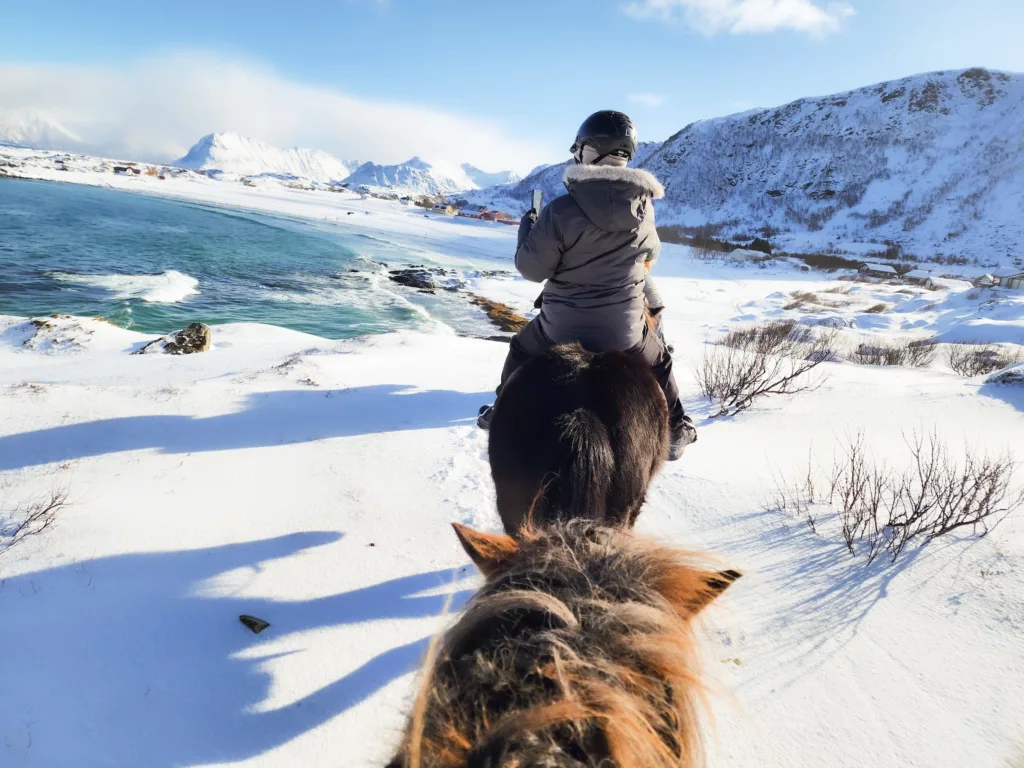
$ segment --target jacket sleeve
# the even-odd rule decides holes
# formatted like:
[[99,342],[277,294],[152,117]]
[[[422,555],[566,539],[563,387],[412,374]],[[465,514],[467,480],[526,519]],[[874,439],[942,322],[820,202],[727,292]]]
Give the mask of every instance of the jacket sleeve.
[[660,255],[661,249],[661,244],[660,239],[657,233],[656,226],[654,220],[654,212],[653,205],[649,204],[649,214],[652,233],[649,238],[648,245],[650,252],[645,261],[652,266],[657,260]]
[[537,220],[530,229],[520,228],[520,243],[515,256],[515,264],[522,277],[532,282],[541,282],[552,277],[558,268],[563,251],[562,244],[555,217],[552,213],[552,206],[547,206],[541,212]]
[[644,292],[645,297],[648,307],[651,311],[651,313],[655,315],[663,309],[665,305],[660,293],[652,276],[648,273],[645,277]]

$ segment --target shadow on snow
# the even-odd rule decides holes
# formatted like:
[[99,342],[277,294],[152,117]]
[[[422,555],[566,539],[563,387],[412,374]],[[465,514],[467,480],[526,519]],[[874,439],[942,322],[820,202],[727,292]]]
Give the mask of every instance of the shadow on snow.
[[406,386],[378,385],[338,390],[282,390],[248,395],[244,407],[236,412],[206,417],[183,415],[151,415],[122,417],[77,423],[0,437],[0,471],[133,450],[152,449],[171,454],[263,447],[385,432],[439,428],[474,423],[479,405],[493,401],[493,393],[468,393],[444,390],[416,391]]
[[[265,563],[339,540],[339,533],[311,532],[189,551],[117,555],[7,578],[0,590],[0,675],[5,693],[0,698],[0,729],[9,758],[19,753],[39,765],[58,765],[71,758],[80,765],[146,765],[154,768],[244,760],[283,744],[329,720],[417,666],[425,654],[429,638],[387,649],[355,670],[286,706],[266,712],[258,709],[270,692],[272,676],[263,665],[275,655],[246,653],[262,643],[306,631],[376,620],[427,617],[443,614],[448,595],[416,596],[422,592],[452,585],[454,572],[445,570],[404,577],[318,599],[291,601],[203,594],[203,582],[238,568],[259,568]],[[271,629],[256,637],[237,620],[245,612],[270,621]],[[458,611],[473,592],[464,589],[454,594],[450,611]]]

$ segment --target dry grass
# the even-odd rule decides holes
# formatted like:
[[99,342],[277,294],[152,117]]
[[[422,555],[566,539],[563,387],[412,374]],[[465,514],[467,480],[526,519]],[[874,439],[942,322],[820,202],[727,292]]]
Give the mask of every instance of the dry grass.
[[[788,310],[794,310],[809,307],[813,309],[820,308],[840,308],[846,305],[842,302],[834,301],[823,299],[813,292],[803,291],[796,290],[790,294],[794,301],[784,305],[783,309]],[[842,291],[832,291],[830,292],[837,293]]]
[[866,313],[873,314],[882,314],[888,312],[890,308],[890,306],[884,303],[878,303],[864,310]]
[[492,323],[503,331],[515,333],[525,327],[529,320],[509,306],[499,302],[493,301],[477,294],[471,294],[471,303],[482,308]]
[[825,293],[836,294],[849,295],[852,291],[852,286],[834,286],[824,291]]

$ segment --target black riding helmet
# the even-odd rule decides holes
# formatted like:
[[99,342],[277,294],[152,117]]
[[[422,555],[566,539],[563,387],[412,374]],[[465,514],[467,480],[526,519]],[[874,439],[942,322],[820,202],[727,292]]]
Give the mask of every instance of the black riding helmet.
[[589,145],[603,157],[614,155],[632,160],[636,153],[637,133],[632,121],[625,113],[609,110],[603,110],[590,115],[579,128],[575,141],[569,151],[574,155],[584,146]]

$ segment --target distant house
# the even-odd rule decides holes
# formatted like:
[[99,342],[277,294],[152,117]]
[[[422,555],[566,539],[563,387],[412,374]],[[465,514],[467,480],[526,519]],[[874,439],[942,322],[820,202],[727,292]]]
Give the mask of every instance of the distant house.
[[886,279],[897,278],[898,274],[892,266],[874,263],[865,263],[860,266],[859,271],[861,274],[872,277]]
[[932,275],[928,270],[915,269],[902,275],[905,281],[912,284],[924,286]]
[[117,175],[128,175],[131,170],[129,167],[123,166],[113,166],[113,173]]
[[453,215],[456,213],[456,209],[451,204],[445,203],[435,203],[431,209],[432,211],[446,215]]
[[978,288],[991,288],[996,286],[999,284],[999,280],[990,274],[985,274],[972,280],[974,286]]
[[481,219],[488,210],[485,206],[471,204],[467,204],[458,210],[458,215],[464,217],[477,219]]
[[512,218],[502,211],[494,210],[487,210],[479,217],[487,221],[500,222],[508,221]]
[[1017,267],[1003,268],[993,271],[992,277],[998,281],[997,286],[1014,290],[1024,290],[1024,269]]

